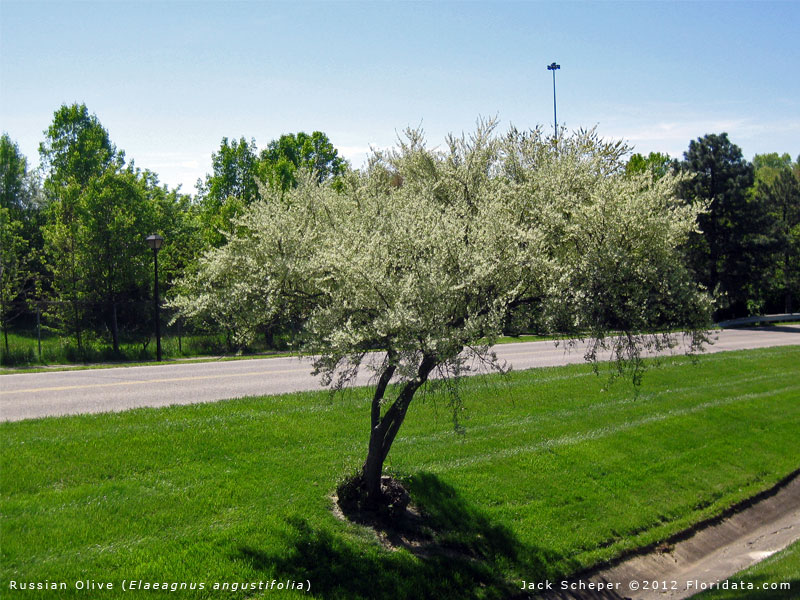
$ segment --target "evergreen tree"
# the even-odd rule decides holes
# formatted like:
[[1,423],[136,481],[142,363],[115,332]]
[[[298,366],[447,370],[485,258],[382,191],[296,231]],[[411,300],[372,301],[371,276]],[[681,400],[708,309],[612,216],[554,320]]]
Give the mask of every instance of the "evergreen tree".
[[768,227],[764,211],[747,197],[754,180],[753,166],[743,158],[740,148],[731,142],[726,133],[707,135],[691,142],[681,165],[684,171],[693,176],[683,184],[683,197],[704,202],[708,210],[699,216],[698,222],[701,233],[692,234],[687,247],[688,261],[698,280],[709,289],[718,293],[718,317],[741,316],[749,312],[748,301],[753,295],[752,282],[758,278],[759,268],[763,266],[766,240],[762,234]]

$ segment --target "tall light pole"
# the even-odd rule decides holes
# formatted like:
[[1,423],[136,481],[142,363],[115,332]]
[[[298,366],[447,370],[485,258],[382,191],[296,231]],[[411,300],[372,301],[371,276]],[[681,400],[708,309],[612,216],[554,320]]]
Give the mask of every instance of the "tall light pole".
[[556,112],[556,94],[555,71],[561,68],[559,67],[561,66],[554,62],[546,67],[553,72],[553,81],[554,103],[554,122],[555,138],[557,139],[558,134],[558,130]]
[[154,260],[154,304],[155,324],[157,347],[157,361],[161,362],[162,358],[160,323],[160,309],[158,279],[158,259],[157,261],[158,252],[162,246],[164,238],[156,233],[146,238],[148,246],[153,250]]

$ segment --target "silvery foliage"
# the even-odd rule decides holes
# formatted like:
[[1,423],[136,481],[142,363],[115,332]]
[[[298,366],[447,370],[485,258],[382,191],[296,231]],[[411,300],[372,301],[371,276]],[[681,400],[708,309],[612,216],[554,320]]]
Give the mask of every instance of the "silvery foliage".
[[246,344],[266,322],[301,323],[300,349],[313,357],[325,384],[341,387],[365,366],[379,372],[393,364],[395,381],[415,379],[423,357],[432,357],[441,373],[457,375],[479,364],[501,368],[489,348],[500,334],[509,310],[531,305],[557,331],[593,339],[586,359],[597,359],[602,351],[611,351],[619,366],[638,366],[643,350],[674,345],[674,335],[647,333],[689,327],[691,349],[701,345],[709,307],[705,294],[690,281],[675,250],[696,226],[700,206],[676,198],[680,174],[654,180],[650,172],[626,177],[622,158],[628,150],[622,143],[605,143],[591,130],[551,139],[538,130],[497,135],[494,122],[480,122],[473,135],[448,138],[444,148],[428,149],[421,130],[408,130],[394,150],[374,153],[365,169],[348,174],[342,191],[317,182],[310,173],[291,191],[261,188],[261,197],[238,222],[238,232],[226,246],[206,254],[197,272],[183,281],[184,293],[172,302],[185,317],[221,324]]

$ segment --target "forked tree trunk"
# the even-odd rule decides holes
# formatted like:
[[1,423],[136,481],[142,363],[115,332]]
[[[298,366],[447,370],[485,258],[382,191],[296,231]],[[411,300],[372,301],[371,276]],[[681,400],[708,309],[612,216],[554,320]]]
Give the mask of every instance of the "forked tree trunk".
[[366,495],[365,499],[368,504],[377,505],[382,501],[381,484],[382,467],[394,440],[403,422],[412,399],[417,390],[426,382],[429,375],[437,363],[433,357],[424,356],[418,369],[417,377],[403,385],[397,398],[381,418],[381,404],[388,384],[395,371],[395,366],[390,364],[380,376],[372,402],[371,419],[371,429],[367,457],[362,468],[362,477]]

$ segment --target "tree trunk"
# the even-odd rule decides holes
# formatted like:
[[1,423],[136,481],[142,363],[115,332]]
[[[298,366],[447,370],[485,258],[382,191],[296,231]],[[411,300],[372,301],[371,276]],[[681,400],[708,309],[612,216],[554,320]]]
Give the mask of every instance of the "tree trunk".
[[112,339],[113,351],[115,355],[119,355],[119,342],[118,331],[117,310],[117,306],[115,302],[112,305]]
[[10,356],[9,355],[9,349],[7,329],[6,310],[5,303],[0,300],[0,318],[2,318],[2,328],[4,336],[6,357]]
[[403,422],[412,399],[417,390],[422,386],[437,363],[433,357],[424,356],[417,373],[417,377],[404,384],[397,398],[382,417],[380,417],[380,405],[387,386],[395,370],[393,365],[388,366],[381,375],[373,398],[371,416],[371,430],[367,456],[361,474],[365,491],[367,504],[376,505],[380,504],[382,499],[381,486],[381,477],[383,465],[393,442]]
[[268,349],[275,349],[274,331],[274,327],[270,324],[265,327],[264,334],[265,344]]
[[371,426],[367,457],[362,468],[362,476],[368,500],[377,500],[380,496],[380,479],[382,470],[381,451],[383,439],[380,414],[382,401],[387,387],[396,369],[395,365],[389,364],[380,376],[372,402],[371,411]]
[[73,301],[74,322],[76,339],[79,355],[84,359],[83,351],[82,338],[81,334],[82,330],[80,323],[79,310],[77,301]]
[[371,504],[378,504],[381,495],[380,488],[380,484],[383,462],[381,459],[382,437],[380,433],[375,429],[373,429],[370,436],[367,457],[362,468],[362,475],[366,496],[366,500]]
[[790,260],[789,251],[784,251],[784,277],[785,299],[785,313],[790,314],[793,312],[790,271]]

